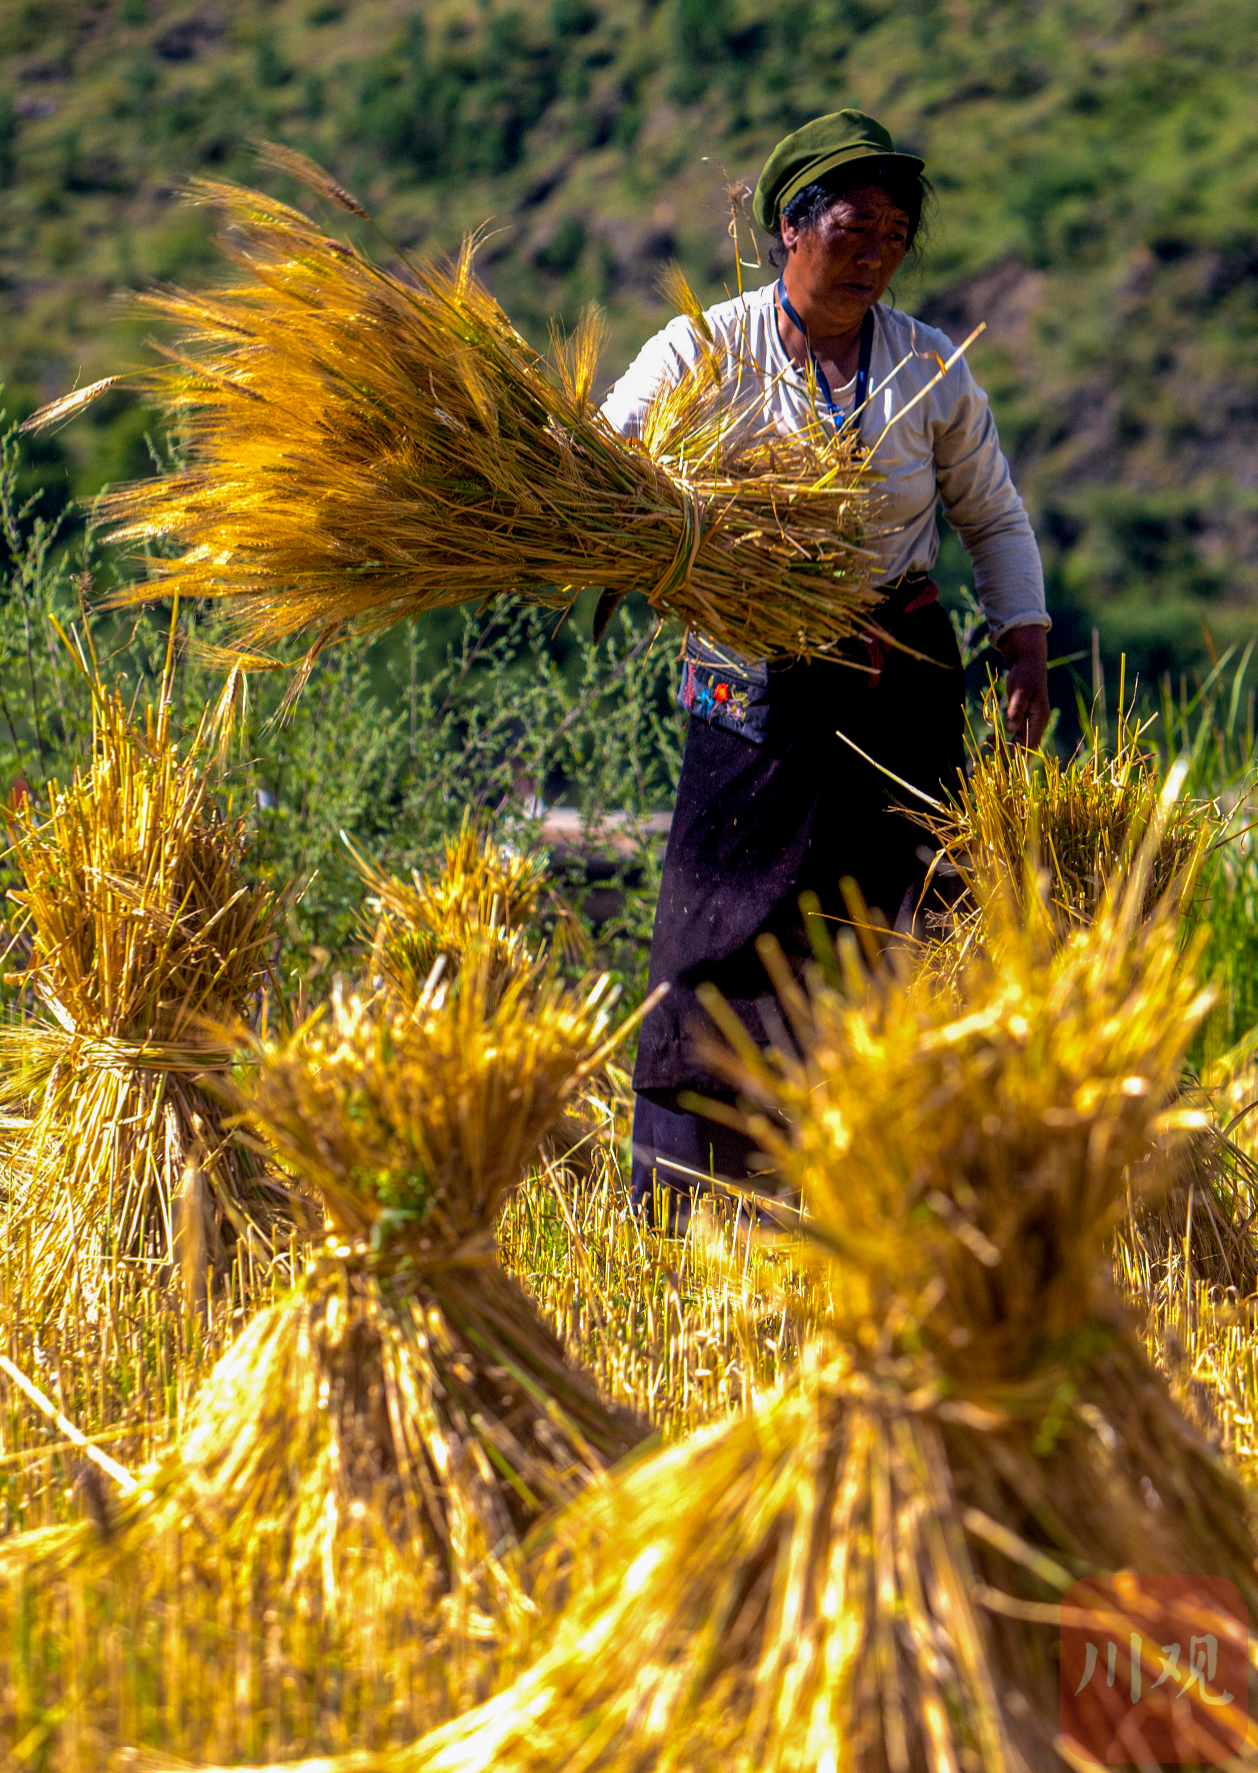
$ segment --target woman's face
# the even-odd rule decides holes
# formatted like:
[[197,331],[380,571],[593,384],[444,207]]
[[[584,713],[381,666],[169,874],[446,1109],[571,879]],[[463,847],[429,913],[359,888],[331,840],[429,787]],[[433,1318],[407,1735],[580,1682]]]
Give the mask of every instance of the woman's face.
[[812,225],[800,231],[784,220],[780,232],[789,257],[784,272],[788,292],[815,339],[845,333],[860,325],[866,311],[882,297],[904,258],[909,244],[909,219],[878,184],[845,191]]

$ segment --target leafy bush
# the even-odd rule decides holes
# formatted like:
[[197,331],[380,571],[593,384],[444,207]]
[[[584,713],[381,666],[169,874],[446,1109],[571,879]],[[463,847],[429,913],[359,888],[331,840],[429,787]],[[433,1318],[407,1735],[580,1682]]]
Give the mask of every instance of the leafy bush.
[[14,181],[16,170],[16,150],[18,130],[16,109],[12,93],[6,88],[0,88],[0,188],[7,189]]

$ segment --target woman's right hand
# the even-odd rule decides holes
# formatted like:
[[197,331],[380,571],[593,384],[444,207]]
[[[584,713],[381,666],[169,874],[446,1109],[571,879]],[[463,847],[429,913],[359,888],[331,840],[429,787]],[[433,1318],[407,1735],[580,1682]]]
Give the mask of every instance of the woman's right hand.
[[1007,691],[1006,726],[1015,742],[1033,748],[1039,745],[1048,724],[1050,709],[1047,681],[1047,630],[1041,625],[1034,624],[1013,628],[1003,635],[997,644],[1006,664]]

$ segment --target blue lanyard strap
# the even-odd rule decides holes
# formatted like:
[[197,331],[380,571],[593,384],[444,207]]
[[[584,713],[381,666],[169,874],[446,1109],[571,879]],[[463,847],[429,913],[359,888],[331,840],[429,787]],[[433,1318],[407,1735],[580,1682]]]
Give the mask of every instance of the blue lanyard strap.
[[[780,277],[777,286],[778,298],[787,317],[805,338],[818,387],[824,396],[829,413],[837,431],[847,422],[834,401],[830,385],[819,360],[813,351],[808,334],[787,293],[784,278]],[[866,313],[862,325],[852,418],[859,430],[859,415],[867,399],[874,327],[874,314],[872,306]]]

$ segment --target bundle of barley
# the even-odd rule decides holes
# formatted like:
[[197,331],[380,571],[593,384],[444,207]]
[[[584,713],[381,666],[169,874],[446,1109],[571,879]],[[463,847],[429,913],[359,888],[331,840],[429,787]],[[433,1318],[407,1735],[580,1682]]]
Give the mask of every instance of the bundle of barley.
[[[947,814],[922,819],[941,846],[940,859],[958,873],[963,889],[953,908],[947,939],[924,950],[923,967],[936,981],[947,981],[971,947],[988,939],[983,905],[992,903],[992,882],[1022,903],[1028,889],[1046,892],[1060,935],[1092,919],[1110,883],[1124,879],[1152,825],[1160,837],[1147,858],[1144,912],[1170,893],[1190,923],[1201,904],[1200,882],[1209,852],[1227,830],[1217,805],[1181,796],[1183,765],[1164,773],[1158,754],[1143,742],[1145,729],[1133,716],[1120,713],[1115,746],[1108,752],[1095,740],[1064,763],[1050,752],[1033,752],[1011,742],[994,706],[990,743],[976,753],[969,779],[962,779]],[[1140,1268],[1150,1275],[1179,1260],[1195,1220],[1198,1251],[1212,1279],[1246,1288],[1258,1275],[1258,1256],[1251,1230],[1247,1187],[1228,1143],[1205,1131],[1194,1144],[1195,1160],[1155,1202],[1136,1203],[1121,1259],[1129,1274]]]
[[[560,1527],[572,1595],[537,1663],[496,1699],[389,1763],[410,1773],[529,1769],[856,1770],[1045,1769],[1120,1761],[1212,1760],[1258,1743],[1246,1720],[1247,1630],[1204,1578],[1227,1578],[1251,1610],[1258,1599],[1249,1503],[1241,1487],[1180,1413],[1114,1300],[1108,1274],[1108,1239],[1126,1201],[1130,1165],[1159,1146],[1184,1047],[1205,1009],[1170,910],[1143,919],[1147,866],[1140,866],[1127,896],[1061,942],[1032,906],[1032,930],[1003,918],[995,961],[975,960],[958,983],[962,1000],[881,977],[867,993],[854,959],[841,990],[816,983],[805,997],[783,965],[776,980],[794,1040],[762,1055],[720,1003],[712,1005],[739,1054],[726,1068],[750,1099],[747,1123],[811,1209],[804,1236],[830,1279],[835,1318],[796,1380],[734,1424],[699,1436],[605,1486]],[[1060,1633],[1078,1628],[1077,1660],[1057,1654]],[[1081,1725],[1060,1708],[1066,1692],[1086,1710]]]
[[47,816],[28,797],[12,816],[12,854],[24,885],[13,893],[13,945],[30,950],[26,969],[8,977],[33,995],[35,1015],[0,1031],[0,1088],[5,1106],[26,1116],[8,1124],[20,1158],[5,1234],[22,1240],[24,1306],[54,1313],[72,1279],[82,1309],[108,1276],[176,1261],[177,1195],[190,1163],[198,1185],[182,1211],[212,1267],[225,1265],[237,1240],[287,1231],[306,1217],[294,1193],[224,1126],[219,1094],[233,1056],[220,1031],[252,1013],[256,995],[269,979],[278,901],[271,891],[246,881],[243,821],[222,814],[213,801],[199,745],[181,756],[166,698],[137,726],[119,697],[96,684],[91,758],[64,789],[54,784]]
[[417,1004],[436,963],[443,958],[446,978],[454,978],[465,955],[474,952],[485,960],[496,978],[505,979],[532,966],[538,941],[529,944],[530,930],[549,895],[544,864],[538,858],[506,852],[468,813],[456,838],[447,842],[443,867],[434,878],[414,871],[409,882],[386,873],[350,843],[351,855],[369,891],[371,971],[407,1008]]
[[[849,434],[782,439],[763,421],[755,366],[724,387],[715,365],[659,398],[640,442],[625,441],[602,420],[591,397],[601,330],[593,317],[547,360],[530,348],[472,274],[471,245],[452,269],[407,260],[404,275],[392,275],[287,206],[255,190],[196,180],[190,194],[225,216],[224,249],[246,280],[205,297],[176,291],[144,297],[147,308],[184,329],[163,367],[111,379],[53,404],[30,422],[37,427],[65,418],[120,379],[147,390],[178,420],[187,444],[187,469],[116,492],[105,502],[123,540],[170,539],[182,552],[156,561],[139,599],[173,591],[228,600],[240,643],[252,649],[313,630],[315,653],[348,623],[375,629],[435,606],[486,602],[511,591],[559,607],[590,585],[610,599],[638,591],[657,609],[751,654],[811,653],[853,636],[874,606],[874,556],[860,544],[874,477],[860,465]],[[366,211],[318,168],[287,150],[269,150],[271,161],[357,217]]]
[[[569,908],[548,885],[545,862],[506,850],[468,813],[456,838],[447,842],[444,864],[436,876],[424,877],[415,870],[409,883],[382,871],[346,839],[369,893],[370,975],[406,1008],[416,1005],[437,966],[443,979],[454,978],[466,960],[474,957],[493,989],[534,967],[548,947],[540,932],[540,918],[548,916],[559,945],[571,959],[583,954],[586,946]],[[567,1103],[542,1145],[543,1160],[567,1163],[584,1175],[589,1169],[596,1139],[609,1129],[614,1112],[605,1098],[622,1094],[606,1069]]]
[[1200,1107],[1203,1125],[1186,1146],[1169,1191],[1150,1201],[1135,1197],[1129,1223],[1120,1227],[1115,1240],[1115,1267],[1120,1282],[1136,1303],[1146,1307],[1172,1295],[1189,1298],[1199,1282],[1246,1299],[1258,1292],[1258,1240],[1254,1236],[1258,1214],[1258,1164],[1227,1132],[1228,1114],[1211,1092],[1193,1087],[1184,1094]]
[[1029,877],[1041,875],[1056,919],[1063,933],[1094,917],[1109,883],[1128,872],[1151,825],[1157,821],[1161,836],[1148,865],[1144,910],[1148,911],[1174,887],[1181,901],[1190,893],[1210,845],[1221,834],[1218,808],[1180,796],[1181,770],[1175,782],[1164,781],[1160,758],[1143,740],[1145,727],[1133,718],[1120,715],[1117,742],[1111,751],[1096,743],[1081,747],[1065,764],[1052,752],[1030,750],[1011,741],[994,706],[990,741],[976,751],[971,772],[959,780],[951,805],[937,814],[918,815],[941,846],[941,855],[960,874],[968,889],[960,905],[951,954],[959,954],[980,931],[984,888],[997,882],[1020,903]]
[[[187,1595],[206,1594],[246,1637],[266,1617],[270,1661],[282,1664],[289,1633],[344,1668],[383,1669],[383,1648],[409,1642],[420,1662],[393,1692],[381,1674],[379,1735],[433,1721],[477,1692],[487,1662],[527,1609],[514,1552],[532,1522],[638,1443],[646,1425],[602,1403],[496,1258],[495,1220],[569,1093],[605,1053],[606,979],[584,997],[528,976],[491,989],[484,970],[469,962],[452,991],[406,1012],[341,999],[288,1042],[264,1049],[248,1095],[251,1125],[322,1200],[333,1232],[294,1294],[259,1313],[203,1386],[177,1450],[162,1470],[120,1503],[104,1546],[85,1527],[27,1580],[118,1579],[165,1608],[183,1604],[169,1589],[172,1568]],[[230,1631],[205,1653],[235,1658]]]

